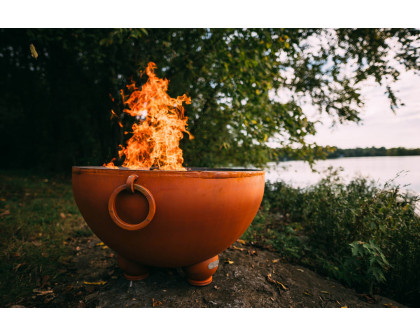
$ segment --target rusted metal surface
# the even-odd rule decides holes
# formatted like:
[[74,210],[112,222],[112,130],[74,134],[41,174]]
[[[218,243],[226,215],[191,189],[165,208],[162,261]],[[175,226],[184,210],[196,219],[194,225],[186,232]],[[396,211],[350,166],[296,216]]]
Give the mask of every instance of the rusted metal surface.
[[177,171],[116,169],[101,167],[73,167],[73,191],[75,200],[84,218],[95,234],[120,255],[131,262],[146,266],[169,267],[185,267],[201,263],[216,256],[227,248],[243,234],[252,221],[261,203],[264,191],[264,172],[257,170],[199,170]]

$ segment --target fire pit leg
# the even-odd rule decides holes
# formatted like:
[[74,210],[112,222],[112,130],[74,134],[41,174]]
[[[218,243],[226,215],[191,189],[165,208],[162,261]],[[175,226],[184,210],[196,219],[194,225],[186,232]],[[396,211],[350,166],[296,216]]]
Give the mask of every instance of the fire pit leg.
[[195,286],[204,286],[210,284],[212,281],[212,276],[216,271],[218,267],[219,261],[218,255],[216,256],[201,262],[184,268],[185,274],[186,272],[187,281],[191,284]]
[[148,277],[149,275],[149,270],[144,266],[129,260],[125,258],[120,255],[118,255],[118,263],[120,268],[124,271],[124,275],[127,280],[142,280]]

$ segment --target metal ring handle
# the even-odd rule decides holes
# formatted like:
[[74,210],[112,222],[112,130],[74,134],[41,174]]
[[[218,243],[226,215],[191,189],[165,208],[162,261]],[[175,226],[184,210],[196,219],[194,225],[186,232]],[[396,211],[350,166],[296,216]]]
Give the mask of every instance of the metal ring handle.
[[[109,199],[108,206],[109,213],[112,219],[120,228],[131,231],[138,230],[143,228],[147,226],[152,220],[155,214],[156,206],[155,201],[150,191],[146,188],[138,184],[134,184],[134,180],[138,177],[135,175],[130,175],[127,180],[126,184],[120,186],[115,189],[111,195]],[[148,202],[149,207],[149,211],[146,218],[141,222],[137,224],[129,224],[122,220],[118,215],[116,211],[116,205],[115,203],[117,195],[124,190],[129,190],[133,192],[136,190],[143,194],[146,198]]]

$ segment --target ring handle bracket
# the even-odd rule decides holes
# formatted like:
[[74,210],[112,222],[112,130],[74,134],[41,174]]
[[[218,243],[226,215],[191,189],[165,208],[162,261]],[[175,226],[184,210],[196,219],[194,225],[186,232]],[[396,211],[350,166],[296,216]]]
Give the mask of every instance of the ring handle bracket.
[[126,184],[126,188],[127,190],[131,190],[132,193],[134,193],[134,184],[135,180],[139,177],[137,175],[134,174],[130,175],[127,179]]

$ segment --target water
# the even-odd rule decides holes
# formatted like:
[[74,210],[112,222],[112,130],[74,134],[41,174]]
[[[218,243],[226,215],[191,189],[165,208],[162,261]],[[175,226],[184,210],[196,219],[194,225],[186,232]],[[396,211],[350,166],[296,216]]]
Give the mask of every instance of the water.
[[316,173],[312,172],[308,164],[302,161],[292,161],[276,163],[270,163],[266,171],[266,180],[272,182],[283,180],[295,187],[306,187],[317,183],[321,178],[325,176],[325,170],[330,166],[336,169],[342,166],[343,170],[340,174],[346,182],[359,176],[366,177],[375,180],[378,184],[382,186],[388,181],[394,179],[393,184],[398,184],[403,189],[412,191],[420,195],[420,156],[385,156],[383,157],[367,157],[349,158],[331,159],[319,161],[313,167],[321,173]]

